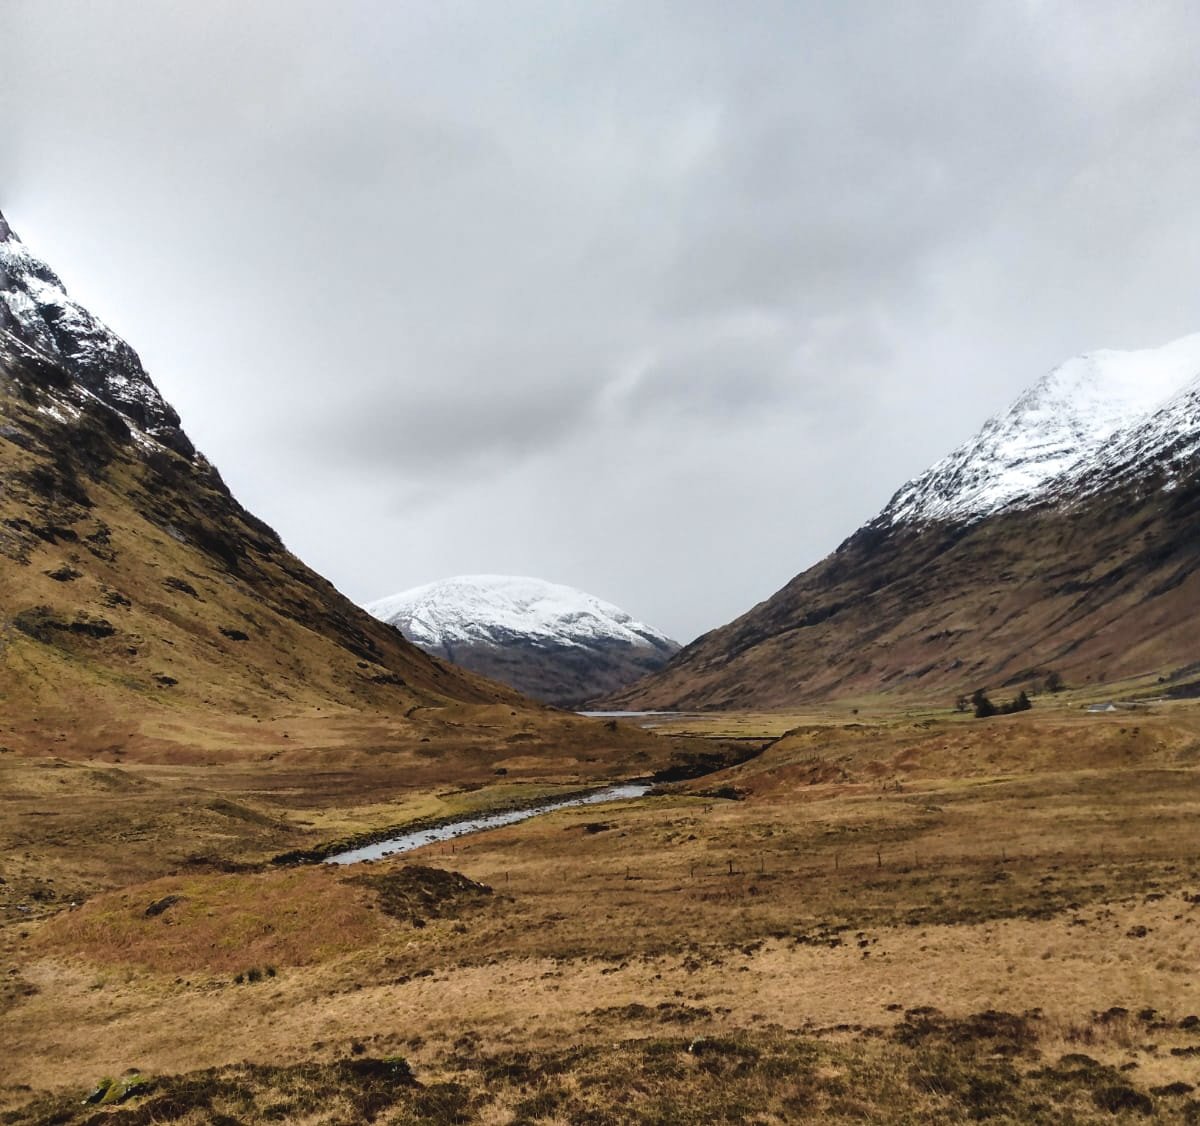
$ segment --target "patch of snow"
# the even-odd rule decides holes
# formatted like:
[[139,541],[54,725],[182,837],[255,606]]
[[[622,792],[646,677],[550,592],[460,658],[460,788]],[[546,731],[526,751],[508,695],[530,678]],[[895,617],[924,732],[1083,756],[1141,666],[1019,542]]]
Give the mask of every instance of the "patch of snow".
[[36,407],[37,412],[49,416],[62,423],[69,423],[78,419],[82,412],[73,405],[56,398],[50,398]]

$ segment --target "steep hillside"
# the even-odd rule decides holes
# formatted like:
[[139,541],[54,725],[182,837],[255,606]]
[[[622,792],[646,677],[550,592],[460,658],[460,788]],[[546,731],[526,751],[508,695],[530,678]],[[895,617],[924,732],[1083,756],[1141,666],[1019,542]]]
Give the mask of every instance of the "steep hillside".
[[687,646],[665,669],[609,702],[639,708],[762,708],[832,697],[888,693],[942,699],[966,689],[1035,683],[1052,669],[1076,685],[1143,676],[1170,678],[1200,659],[1195,640],[1200,593],[1200,541],[1194,532],[1200,513],[1200,388],[1200,337],[1192,336],[1152,352],[1098,353],[1071,361],[1042,380],[962,447],[900,490],[884,511],[818,564],[742,617]]
[[[259,724],[276,717],[346,717],[358,727],[371,715],[416,739],[448,709],[534,708],[510,689],[431,658],[349,601],[292,555],[269,527],[237,504],[214,467],[195,449],[131,348],[67,295],[58,277],[0,221],[0,747],[55,748],[69,753],[190,754],[221,729],[225,745],[253,748]],[[505,725],[481,720],[495,734]]]
[[573,706],[625,687],[647,673],[662,667],[679,646],[676,642],[609,603],[573,588],[537,579],[489,575],[456,577],[420,587],[368,604],[368,612],[394,626],[422,649],[470,670],[503,681],[534,698],[562,706]]

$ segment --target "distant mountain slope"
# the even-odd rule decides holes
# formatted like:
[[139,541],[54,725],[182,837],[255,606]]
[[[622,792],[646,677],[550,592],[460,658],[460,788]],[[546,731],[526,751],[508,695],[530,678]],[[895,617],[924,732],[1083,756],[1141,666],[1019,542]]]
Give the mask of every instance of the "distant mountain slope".
[[679,647],[677,643],[611,604],[570,587],[531,578],[477,574],[446,579],[373,602],[366,607],[374,616],[392,625],[421,648],[474,671],[504,681],[536,699],[567,706],[579,704],[627,685],[646,673],[661,667]]
[[26,249],[0,217],[0,694],[3,716],[0,744],[34,738],[52,726],[73,744],[118,742],[150,713],[179,729],[185,712],[250,717],[288,710],[371,710],[400,717],[418,707],[499,702],[525,705],[513,691],[433,660],[354,605],[287,551],[275,533],[236,502],[213,467],[196,451],[130,347],[66,295],[58,278]]
[[1200,660],[1200,535],[1200,336],[1191,336],[1155,350],[1093,353],[1068,362],[1040,381],[960,448],[900,489],[884,511],[825,559],[745,615],[689,645],[664,669],[608,702],[636,708],[781,707],[815,699],[886,692],[943,699],[966,688],[1022,684],[1054,669],[1074,683],[1169,672]]

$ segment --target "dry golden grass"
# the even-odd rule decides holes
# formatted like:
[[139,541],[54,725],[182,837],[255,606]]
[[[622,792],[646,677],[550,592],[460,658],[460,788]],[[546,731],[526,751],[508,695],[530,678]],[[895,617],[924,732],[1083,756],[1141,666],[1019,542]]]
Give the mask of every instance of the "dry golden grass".
[[233,974],[256,967],[308,965],[371,946],[379,936],[382,920],[364,890],[343,880],[328,880],[322,870],[308,868],[274,872],[165,878],[105,896],[65,914],[39,933],[34,950],[66,956],[83,952],[98,965],[120,964],[153,967],[161,973]]
[[[1137,1116],[1145,1098],[1160,1117],[1186,1117],[1187,1096],[1151,1092],[1200,1077],[1200,980],[1194,973],[1200,953],[1200,710],[1182,705],[1128,717],[1047,710],[982,723],[948,716],[817,716],[751,762],[638,802],[571,810],[353,871],[328,867],[231,873],[192,871],[108,892],[80,907],[4,928],[9,976],[0,1093],[9,1107],[137,1066],[161,1077],[225,1068],[179,1104],[182,1122],[221,1112],[247,1122],[284,1114],[291,1121],[361,1122],[367,1093],[339,1061],[404,1055],[425,1087],[376,1093],[381,1121],[551,1122],[881,1120],[1085,1121]],[[393,872],[410,859],[462,872],[497,894],[453,916],[389,916],[361,875]],[[292,818],[308,799],[297,793],[290,804],[246,801],[246,808]],[[27,781],[29,810],[57,785],[50,770]],[[323,816],[330,830],[355,823],[332,799]],[[156,917],[144,908],[169,893],[186,898]],[[254,967],[262,980],[233,981]]]

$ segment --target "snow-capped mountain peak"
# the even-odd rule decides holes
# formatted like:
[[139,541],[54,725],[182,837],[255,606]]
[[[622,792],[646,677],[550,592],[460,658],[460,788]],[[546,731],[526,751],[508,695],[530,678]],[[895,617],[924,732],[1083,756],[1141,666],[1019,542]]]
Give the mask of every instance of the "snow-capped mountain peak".
[[196,452],[180,426],[179,417],[151,381],[134,350],[90,312],[69,297],[60,279],[46,264],[30,252],[0,214],[0,333],[68,372],[80,390],[94,396],[122,414],[133,426],[154,440],[190,458]]
[[407,638],[426,651],[494,679],[502,680],[536,699],[562,706],[576,706],[628,685],[664,664],[680,647],[660,631],[638,620],[610,603],[573,588],[534,578],[496,575],[468,575],[437,581],[366,605],[367,612],[399,629]]
[[438,581],[367,604],[366,609],[377,618],[397,627],[411,640],[422,646],[471,643],[501,643],[513,638],[540,639],[572,646],[605,639],[635,645],[674,646],[668,637],[609,603],[571,587],[534,578],[496,575],[466,575]]
[[1051,486],[1056,493],[1089,475],[1125,437],[1164,411],[1171,417],[1170,404],[1186,393],[1200,374],[1200,334],[1193,334],[1156,349],[1091,352],[1065,362],[1028,390],[1006,411],[990,419],[975,436],[905,486],[893,498],[880,518],[887,524],[920,524],[938,521],[971,521],[1011,506],[1020,507],[1039,502]]

